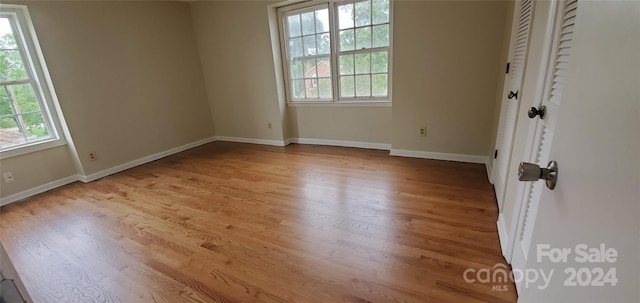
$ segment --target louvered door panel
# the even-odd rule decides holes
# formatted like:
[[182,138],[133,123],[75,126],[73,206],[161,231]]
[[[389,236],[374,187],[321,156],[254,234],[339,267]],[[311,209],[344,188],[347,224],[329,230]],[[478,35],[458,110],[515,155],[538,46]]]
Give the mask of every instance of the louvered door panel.
[[[570,67],[573,35],[577,16],[578,0],[573,0],[559,3],[561,9],[556,20],[555,40],[553,46],[545,82],[545,93],[541,104],[547,107],[547,113],[544,119],[540,120],[537,127],[531,161],[542,167],[546,167],[549,160],[549,155],[559,108],[562,97],[562,92],[566,82],[567,71]],[[524,206],[523,221],[521,227],[519,239],[525,256],[529,251],[532,234],[538,207],[540,200],[541,192],[545,187],[542,181],[527,185]]]
[[563,86],[566,78],[566,71],[568,67],[569,57],[572,43],[576,17],[578,0],[573,0],[565,3],[562,19],[561,19],[558,45],[556,55],[556,61],[554,67],[553,79],[551,83],[551,87],[548,98],[551,103],[559,104]]
[[520,3],[519,21],[516,34],[514,38],[515,40],[514,50],[511,61],[510,79],[517,81],[521,79],[524,69],[528,46],[530,28],[532,13],[533,2],[530,0],[525,0]]
[[525,70],[528,51],[529,37],[531,29],[532,11],[535,3],[531,0],[516,1],[516,10],[514,15],[518,17],[513,23],[509,55],[510,57],[510,68],[508,76],[505,79],[505,84],[500,115],[499,126],[497,135],[495,148],[497,152],[497,157],[493,163],[492,172],[492,181],[495,187],[496,195],[498,201],[498,205],[502,210],[504,192],[506,188],[510,156],[513,145],[513,138],[518,117],[519,104],[521,97],[507,100],[507,96],[510,91],[516,92],[521,90],[523,75]]

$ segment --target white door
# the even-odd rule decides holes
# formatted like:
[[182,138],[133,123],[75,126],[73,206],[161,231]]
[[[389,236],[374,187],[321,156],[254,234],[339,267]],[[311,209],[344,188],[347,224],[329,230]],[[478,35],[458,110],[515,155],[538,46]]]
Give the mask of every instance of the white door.
[[524,184],[524,192],[512,258],[513,271],[529,275],[516,282],[520,302],[640,302],[640,133],[640,3],[636,1],[571,1],[554,3],[555,14],[549,64],[546,72],[544,93],[541,104],[546,106],[546,115],[537,124],[530,157],[521,160],[545,166],[550,159],[558,162],[558,183],[554,190],[547,189],[543,180]]
[[522,92],[521,92],[523,76],[525,72],[528,51],[529,39],[534,2],[531,0],[517,0],[514,10],[514,20],[512,26],[511,38],[509,54],[508,74],[505,78],[499,124],[491,175],[491,179],[494,185],[499,208],[501,210],[503,205],[503,201],[508,175],[508,170],[513,142],[514,131],[516,126],[518,109],[519,109]]
[[[540,114],[532,118],[538,121],[534,124],[535,130],[533,137],[529,139],[532,148],[521,157],[521,161],[537,164],[541,167],[546,167],[550,159],[549,154],[552,145],[555,129],[562,100],[563,89],[565,84],[570,60],[578,2],[577,0],[556,1],[549,6],[550,10],[549,37],[550,46],[547,66],[545,73],[543,91],[538,109],[541,113],[544,107],[544,114],[541,119]],[[515,269],[523,270],[530,251],[531,238],[533,233],[541,194],[544,190],[549,190],[543,181],[519,184],[521,195],[516,203],[521,206],[515,208],[519,213],[515,241],[511,258],[512,266]],[[522,279],[516,286],[520,290],[523,283]],[[514,161],[518,160],[519,155],[514,155]]]

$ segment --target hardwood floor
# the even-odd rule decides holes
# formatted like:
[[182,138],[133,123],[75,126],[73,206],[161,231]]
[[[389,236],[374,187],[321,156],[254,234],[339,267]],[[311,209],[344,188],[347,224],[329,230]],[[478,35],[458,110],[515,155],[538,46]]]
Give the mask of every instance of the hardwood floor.
[[[496,263],[504,263],[496,229],[497,205],[483,165],[387,156],[389,152],[346,148],[300,145],[281,147],[215,142],[86,184],[78,182],[1,208],[2,242],[35,302],[423,302],[516,302],[515,286],[511,283],[467,283],[462,276],[466,269],[492,269]],[[506,291],[493,291],[495,285],[507,287]]]

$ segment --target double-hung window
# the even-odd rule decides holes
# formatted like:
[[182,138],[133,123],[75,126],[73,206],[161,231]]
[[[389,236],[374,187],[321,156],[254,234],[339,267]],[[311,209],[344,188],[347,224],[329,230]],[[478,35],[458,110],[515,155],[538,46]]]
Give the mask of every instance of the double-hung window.
[[0,156],[4,158],[58,145],[65,144],[58,134],[58,124],[54,114],[50,110],[52,106],[51,93],[45,82],[40,56],[36,52],[37,44],[26,7],[13,5],[1,5],[0,10]]
[[391,0],[372,0],[358,1],[346,1],[312,2],[283,7],[279,9],[281,37],[288,103],[332,103],[391,102]]

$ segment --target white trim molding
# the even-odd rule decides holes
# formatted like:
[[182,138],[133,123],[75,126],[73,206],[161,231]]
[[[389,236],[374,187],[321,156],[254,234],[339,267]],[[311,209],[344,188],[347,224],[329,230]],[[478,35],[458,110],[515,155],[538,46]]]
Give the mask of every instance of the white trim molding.
[[486,162],[484,163],[485,165],[487,176],[489,183],[493,184],[492,175],[491,173],[492,169],[492,165],[491,167],[492,161],[493,160],[489,158],[491,157],[486,157]]
[[288,146],[290,144],[295,143],[297,142],[293,142],[297,139],[295,138],[288,138],[284,140],[284,146]]
[[19,201],[38,194],[60,187],[74,182],[79,180],[78,175],[73,175],[66,177],[38,186],[4,197],[0,197],[0,207],[14,202]]
[[391,150],[391,144],[382,143],[366,142],[357,141],[335,140],[320,139],[306,138],[290,138],[284,141],[288,144],[293,143],[301,144],[318,145],[333,146],[346,147],[361,148],[366,149],[387,150]]
[[151,155],[147,156],[112,167],[92,174],[86,175],[79,175],[79,180],[85,183],[87,183],[128,169],[144,164],[169,156],[195,147],[206,144],[211,142],[216,141],[216,136],[211,137],[207,138],[193,142]]
[[253,138],[233,137],[221,136],[217,136],[216,139],[218,141],[233,142],[242,143],[259,144],[263,145],[280,146],[285,146],[285,141],[281,140],[275,140],[259,139]]
[[439,160],[454,161],[461,162],[474,163],[485,164],[488,157],[484,156],[476,155],[456,154],[448,153],[431,152],[409,150],[395,149],[390,149],[390,156],[397,156],[419,158]]
[[499,237],[502,253],[508,263],[511,263],[510,256],[507,255],[510,254],[508,245],[509,243],[508,234],[504,221],[504,217],[502,213],[500,213],[498,217],[497,224],[497,229]]

